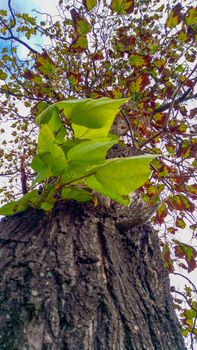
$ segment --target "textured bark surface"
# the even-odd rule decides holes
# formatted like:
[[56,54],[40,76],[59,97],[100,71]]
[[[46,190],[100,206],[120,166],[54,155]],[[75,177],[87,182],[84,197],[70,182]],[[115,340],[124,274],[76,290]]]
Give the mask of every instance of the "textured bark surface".
[[0,349],[13,350],[141,350],[166,350],[185,349],[176,317],[173,309],[169,288],[169,279],[162,262],[157,235],[148,224],[137,226],[135,208],[94,207],[89,204],[80,204],[68,202],[47,215],[40,211],[27,210],[26,212],[2,220],[0,224]]

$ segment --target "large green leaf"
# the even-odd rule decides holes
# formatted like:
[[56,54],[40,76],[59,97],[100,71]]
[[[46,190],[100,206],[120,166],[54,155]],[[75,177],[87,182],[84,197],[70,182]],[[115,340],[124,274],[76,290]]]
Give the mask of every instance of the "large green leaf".
[[44,163],[40,157],[40,155],[38,154],[36,154],[33,159],[31,163],[31,165],[32,169],[38,173],[43,167],[45,163]]
[[[72,122],[72,128],[74,133],[74,137],[77,139],[88,139],[98,141],[105,141],[109,140],[109,137],[107,137],[111,129],[111,123],[109,123],[103,127],[98,129],[93,129],[87,128],[83,126],[74,124]],[[116,142],[118,142],[119,138],[114,135],[113,136],[114,141],[116,138]]]
[[67,132],[66,128],[62,126],[58,131],[55,136],[56,142],[58,144],[63,144],[61,143],[65,142],[65,137],[67,133]]
[[63,125],[62,124],[59,114],[59,110],[55,105],[54,108],[53,108],[51,117],[48,122],[47,124],[51,130],[55,133],[59,131]]
[[53,172],[50,166],[48,165],[44,165],[39,171],[37,177],[34,179],[33,184],[34,186],[34,184],[42,182],[44,179],[48,179],[50,177],[54,176]]
[[110,190],[102,186],[102,184],[98,181],[94,175],[93,175],[89,177],[88,176],[85,182],[86,182],[87,186],[94,190],[95,191],[116,201],[122,204],[123,205],[128,205],[130,204],[130,200],[128,195],[124,196],[121,196],[121,195]]
[[67,156],[68,161],[73,161],[79,163],[98,164],[104,161],[108,150],[117,142],[112,140],[112,141],[103,142],[87,141],[79,144],[73,147],[68,151]]
[[58,102],[55,104],[60,110],[63,109],[65,116],[69,119],[75,124],[84,126],[88,128],[93,129],[101,128],[108,125],[108,128],[111,128],[116,115],[118,112],[120,107],[129,100],[128,98],[122,99],[112,99],[105,97],[99,99],[67,100],[66,101]]
[[94,174],[97,168],[97,166],[86,164],[80,164],[72,162],[64,169],[64,170],[61,177],[61,183],[69,184],[72,183],[83,183],[86,177],[91,175]]
[[66,167],[67,161],[64,152],[61,147],[56,144],[55,141],[55,137],[54,135],[48,126],[48,125],[44,124],[41,128],[40,133],[38,139],[38,149],[39,155],[42,161],[46,164],[50,165],[52,170],[53,170],[54,175],[60,175],[61,170],[62,170]]
[[55,137],[53,133],[50,129],[46,124],[45,124],[41,127],[38,139],[38,151],[39,153],[50,152],[50,151],[54,145],[55,139]]
[[151,171],[149,165],[151,161],[154,157],[154,155],[141,155],[143,156],[138,156],[126,158],[118,158],[111,160],[107,160],[105,165],[101,167],[97,168],[95,176],[97,180],[101,183],[102,186],[109,190],[122,196],[127,195],[138,188],[143,185],[150,175]]
[[36,117],[35,122],[36,124],[40,126],[43,124],[47,124],[49,128],[55,135],[54,134],[57,143],[62,143],[64,140],[65,136],[67,132],[65,127],[63,125],[61,119],[59,115],[59,111],[58,107],[54,105],[50,105],[45,109]]
[[41,126],[39,125],[45,124],[49,122],[51,118],[56,118],[59,113],[59,109],[53,104],[51,105],[50,105],[41,112],[35,119],[35,124]]
[[63,149],[65,156],[66,154],[66,158],[67,158],[67,154],[70,149],[75,146],[84,142],[84,140],[73,139],[69,139],[61,145],[62,151]]

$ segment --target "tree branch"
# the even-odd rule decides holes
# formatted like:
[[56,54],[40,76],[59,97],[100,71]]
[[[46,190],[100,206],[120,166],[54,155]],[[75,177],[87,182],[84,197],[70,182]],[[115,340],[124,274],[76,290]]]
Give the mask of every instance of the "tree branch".
[[[197,97],[197,93],[193,95],[189,96],[187,96],[191,90],[191,88],[189,88],[183,95],[174,101],[174,106],[182,102],[185,102],[192,99],[196,99]],[[155,109],[152,114],[154,115],[158,113],[162,112],[166,110],[170,107],[171,103],[170,101],[169,103],[167,103]]]
[[[190,96],[187,97],[187,96],[192,89],[191,87],[188,88],[184,94],[177,99],[176,98],[177,95],[182,87],[185,83],[195,71],[197,67],[197,64],[192,70],[186,80],[183,82],[181,84],[176,90],[173,95],[172,98],[171,102],[163,105],[153,111],[152,114],[153,115],[157,113],[168,109],[169,107],[169,110],[165,120],[164,125],[161,130],[160,130],[154,134],[148,139],[141,143],[139,146],[141,148],[143,147],[159,136],[163,133],[168,132],[167,127],[171,112],[174,106],[177,104],[193,98],[197,96],[197,94]],[[196,83],[197,82],[197,78],[195,78],[194,83]]]
[[[184,102],[193,99],[197,97],[197,94],[196,94],[189,96],[187,95],[192,91],[192,87],[189,87],[185,92],[183,95],[178,98],[174,100],[173,105],[174,106],[182,102]],[[157,113],[162,112],[166,110],[171,107],[172,102],[171,100],[171,102],[164,104],[161,106],[155,109],[152,113],[154,116]],[[191,72],[186,80],[187,81],[190,76],[194,73],[197,67],[197,64]],[[195,78],[194,82],[194,86],[196,84],[197,80],[197,78]]]

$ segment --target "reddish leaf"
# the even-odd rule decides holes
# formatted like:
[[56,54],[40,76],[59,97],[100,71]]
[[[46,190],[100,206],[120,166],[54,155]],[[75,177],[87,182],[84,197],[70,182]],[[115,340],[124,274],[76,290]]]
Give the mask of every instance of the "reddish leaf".
[[169,206],[172,210],[185,211],[193,212],[195,208],[194,204],[189,201],[187,197],[186,197],[182,194],[178,194],[180,195],[176,195],[170,196],[168,197],[167,202]]
[[174,234],[178,231],[178,229],[174,227],[168,227],[167,230],[169,233]]
[[182,18],[181,10],[182,8],[182,6],[179,2],[171,11],[166,22],[166,26],[171,29],[175,27],[181,22]]
[[197,114],[197,107],[190,110],[190,118],[192,118],[196,116]]
[[163,248],[162,255],[164,261],[164,265],[168,270],[170,273],[174,272],[174,269],[173,262],[170,255],[170,249],[168,243],[166,243]]
[[180,134],[185,133],[187,130],[187,125],[183,122],[178,124],[177,122],[173,122],[169,123],[169,129],[172,133],[173,132]]
[[194,247],[191,246],[181,242],[177,242],[179,243],[175,246],[175,255],[180,258],[185,258],[186,261],[188,265],[188,272],[189,272],[193,271],[196,267],[196,263],[195,259],[197,255],[197,252]]
[[167,62],[163,59],[157,59],[154,61],[154,64],[158,69],[160,73],[163,69],[166,63]]
[[174,155],[175,153],[176,146],[174,144],[170,143],[166,143],[165,147],[166,145],[166,148],[171,155]]
[[177,245],[174,247],[175,255],[176,257],[181,258],[181,259],[185,257],[185,253],[184,252],[180,247],[181,246]]
[[179,146],[177,153],[177,157],[181,157],[185,159],[186,158],[195,158],[197,154],[197,139],[193,139],[192,141],[186,140],[183,141]]
[[68,79],[71,85],[73,86],[80,82],[81,80],[81,75],[78,73],[73,72],[69,72],[68,77]]
[[181,261],[178,265],[183,269],[187,270],[187,266],[183,263]]
[[102,60],[104,58],[103,54],[101,50],[98,51],[94,54],[91,56],[94,61],[98,60]]
[[155,218],[158,223],[161,224],[164,222],[164,218],[167,216],[168,212],[167,208],[166,207],[165,203],[162,203],[158,210],[157,210]]
[[153,126],[162,127],[164,125],[166,118],[166,114],[164,113],[156,113],[153,117],[153,118],[155,122],[154,124],[156,124]]
[[140,55],[136,53],[137,54],[134,54],[130,55],[129,60],[130,64],[132,65],[130,66],[139,67],[149,67],[150,65],[150,60],[151,60],[150,56],[146,55]]
[[134,0],[112,0],[111,3],[111,7],[112,11],[117,12],[117,13],[122,15],[125,14],[129,14],[133,12],[134,8]]
[[180,112],[183,116],[187,116],[187,110],[185,106],[180,106]]

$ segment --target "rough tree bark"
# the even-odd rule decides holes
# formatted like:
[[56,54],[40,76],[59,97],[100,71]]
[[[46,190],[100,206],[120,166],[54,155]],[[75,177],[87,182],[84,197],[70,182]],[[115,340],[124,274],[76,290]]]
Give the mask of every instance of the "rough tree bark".
[[90,204],[80,204],[73,201],[57,206],[50,215],[30,209],[23,213],[2,220],[0,224],[0,242],[1,246],[0,271],[0,349],[13,350],[138,350],[180,350],[185,349],[178,322],[173,309],[169,286],[169,278],[162,262],[157,234],[152,228],[150,224],[138,225],[134,208],[109,207],[99,206],[95,208]]

